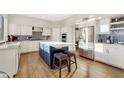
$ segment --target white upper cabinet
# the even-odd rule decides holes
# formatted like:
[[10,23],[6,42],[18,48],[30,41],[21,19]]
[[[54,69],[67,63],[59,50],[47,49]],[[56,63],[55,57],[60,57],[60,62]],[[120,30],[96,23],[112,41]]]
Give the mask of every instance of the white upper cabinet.
[[49,28],[43,28],[43,32],[42,35],[47,36],[47,35],[51,35],[51,29]]
[[22,25],[21,28],[21,35],[32,35],[32,26],[26,26]]
[[99,34],[110,34],[110,18],[104,18],[100,20],[100,29]]
[[124,51],[124,49],[123,45],[109,45],[109,63],[113,65],[121,68],[124,69],[124,53],[121,51]]
[[9,35],[32,35],[32,26],[26,26],[18,24],[9,24]]
[[21,31],[21,25],[15,24],[9,24],[9,33],[7,34],[12,35],[20,35]]

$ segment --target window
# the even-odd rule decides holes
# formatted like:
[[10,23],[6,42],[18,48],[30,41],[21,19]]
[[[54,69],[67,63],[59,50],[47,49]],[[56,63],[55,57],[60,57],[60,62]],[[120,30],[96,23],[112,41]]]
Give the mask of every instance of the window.
[[0,16],[0,42],[4,40],[4,23],[3,16]]

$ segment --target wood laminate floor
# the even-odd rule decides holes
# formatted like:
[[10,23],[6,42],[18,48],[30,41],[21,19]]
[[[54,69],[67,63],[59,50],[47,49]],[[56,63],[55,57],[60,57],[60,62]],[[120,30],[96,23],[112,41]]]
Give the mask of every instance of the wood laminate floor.
[[[96,62],[80,57],[77,53],[77,57],[78,69],[75,69],[75,65],[73,64],[71,68],[71,73],[68,73],[67,68],[64,68],[62,71],[62,77],[64,77],[71,78],[69,77],[76,78],[85,78],[90,77],[95,78],[93,77],[104,78],[112,78],[110,77],[119,78],[123,78],[124,76],[124,70],[114,67],[113,67],[109,65],[98,62]],[[18,72],[15,77],[18,78],[58,78],[58,75],[59,71],[58,70],[54,70],[50,69],[44,61],[40,58],[38,53],[36,52],[31,52],[33,53],[22,54],[20,59],[20,63]]]

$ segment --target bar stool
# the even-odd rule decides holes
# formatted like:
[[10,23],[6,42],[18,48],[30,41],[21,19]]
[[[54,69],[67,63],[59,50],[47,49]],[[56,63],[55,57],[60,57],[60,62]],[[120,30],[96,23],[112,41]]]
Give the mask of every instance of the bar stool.
[[[61,78],[61,69],[67,67],[68,68],[68,72],[70,72],[69,59],[68,55],[63,53],[55,53],[53,59],[53,69],[54,67],[59,69],[59,78]],[[59,62],[56,61],[57,59],[58,61]]]
[[[72,52],[68,51],[63,52],[68,55],[70,64],[70,71],[71,69],[71,64],[75,64],[77,70],[77,65],[76,54]],[[71,60],[72,56],[74,59],[75,60]]]

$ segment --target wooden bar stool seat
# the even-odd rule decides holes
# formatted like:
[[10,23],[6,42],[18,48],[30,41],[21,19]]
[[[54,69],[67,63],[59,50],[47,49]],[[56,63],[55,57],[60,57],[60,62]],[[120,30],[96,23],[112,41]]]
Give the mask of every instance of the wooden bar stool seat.
[[[76,54],[74,52],[66,51],[65,50],[65,54],[67,54],[69,58],[70,64],[70,66],[72,65],[71,64],[75,64],[77,70],[77,65]],[[72,60],[72,56],[74,59],[75,60]],[[69,68],[71,69],[71,67]]]
[[69,59],[68,55],[63,53],[55,53],[53,59],[53,69],[54,67],[59,69],[59,77],[61,77],[61,69],[67,67],[68,68],[68,72],[70,72]]

